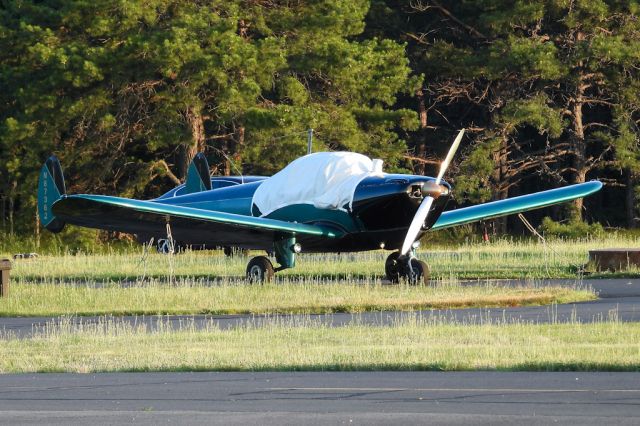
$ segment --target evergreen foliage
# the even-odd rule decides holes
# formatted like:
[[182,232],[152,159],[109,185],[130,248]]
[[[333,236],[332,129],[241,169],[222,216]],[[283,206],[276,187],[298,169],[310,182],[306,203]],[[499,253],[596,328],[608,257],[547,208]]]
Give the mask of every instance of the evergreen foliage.
[[579,200],[571,211],[548,210],[553,217],[598,220],[606,225],[637,226],[640,179],[640,77],[640,9],[636,0],[489,0],[467,1],[317,0],[284,1],[238,0],[132,0],[6,1],[0,7],[0,214],[3,233],[34,231],[37,170],[48,155],[56,152],[65,166],[70,192],[94,192],[144,198],[158,195],[183,179],[191,157],[204,150],[217,174],[271,174],[306,151],[306,129],[314,128],[314,150],[352,150],[384,159],[388,170],[433,174],[459,127],[469,128],[462,153],[447,177],[455,186],[456,203],[481,202],[598,178],[609,184],[602,193],[588,201],[589,210]]

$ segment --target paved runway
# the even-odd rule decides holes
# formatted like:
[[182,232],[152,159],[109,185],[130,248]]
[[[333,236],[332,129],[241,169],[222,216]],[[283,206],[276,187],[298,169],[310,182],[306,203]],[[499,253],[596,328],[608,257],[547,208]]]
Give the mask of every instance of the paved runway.
[[[538,306],[507,308],[473,309],[431,310],[412,312],[372,312],[357,314],[338,313],[323,315],[278,315],[274,316],[250,315],[238,315],[152,316],[132,316],[118,317],[119,320],[135,324],[145,323],[150,330],[156,329],[160,320],[166,326],[177,328],[195,323],[196,327],[210,326],[212,322],[221,328],[226,329],[250,322],[258,325],[275,317],[293,322],[311,319],[334,326],[341,326],[356,321],[360,323],[382,326],[391,324],[409,316],[435,317],[444,320],[472,323],[491,321],[508,322],[518,321],[538,323],[575,321],[590,322],[614,317],[625,322],[640,321],[640,279],[609,279],[607,280],[586,280],[579,284],[591,287],[599,294],[599,300],[588,302],[548,306]],[[52,318],[34,317],[20,318],[0,318],[0,329],[22,337],[28,337],[36,329],[41,329],[59,320]],[[535,285],[563,285],[576,286],[576,280],[536,280]],[[104,320],[104,317],[76,317],[69,320],[74,323],[89,323]],[[503,281],[504,285],[513,285],[526,284],[522,280]]]
[[0,424],[44,423],[49,424],[108,424],[121,423],[158,424],[376,424],[530,424],[640,424],[640,374],[614,373],[400,372],[294,373],[162,373],[0,375]]

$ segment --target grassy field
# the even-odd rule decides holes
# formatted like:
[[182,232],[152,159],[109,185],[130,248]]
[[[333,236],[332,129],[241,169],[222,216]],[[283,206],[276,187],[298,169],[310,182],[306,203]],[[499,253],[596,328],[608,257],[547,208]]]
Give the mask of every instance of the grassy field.
[[12,286],[10,297],[0,299],[0,316],[38,316],[111,314],[116,315],[151,314],[228,314],[251,313],[309,313],[354,312],[388,310],[411,310],[437,308],[485,307],[497,307],[547,304],[591,300],[595,299],[594,293],[587,288],[551,287],[536,286],[534,282],[529,285],[512,287],[493,282],[464,285],[456,281],[443,281],[430,286],[383,285],[378,281],[371,282],[302,280],[284,280],[277,283],[261,285],[251,285],[241,281],[227,281],[215,285],[181,278],[172,285],[156,281],[146,281],[124,286],[117,284],[109,284],[98,287],[69,283],[64,284],[48,282],[35,284],[19,281]]
[[508,370],[573,371],[581,370],[640,371],[640,323],[619,323],[614,319],[592,324],[450,324],[412,318],[390,327],[374,327],[357,325],[335,328],[320,325],[311,320],[299,325],[276,320],[262,327],[247,326],[231,330],[221,330],[212,325],[207,329],[197,331],[194,327],[176,331],[161,327],[155,331],[129,325],[113,319],[97,324],[74,325],[70,322],[23,340],[5,336],[0,338],[0,373],[51,372],[156,371],[193,371],[206,370],[229,371],[326,370]]
[[[573,302],[595,299],[595,295],[587,289],[535,286],[536,280],[544,278],[582,278],[581,268],[587,263],[589,249],[608,247],[631,247],[640,245],[638,239],[612,237],[607,239],[548,243],[512,241],[503,240],[486,244],[465,244],[445,248],[433,247],[419,252],[417,256],[430,263],[432,280],[430,287],[386,286],[382,281],[385,252],[319,255],[309,254],[299,256],[297,268],[279,273],[275,282],[264,286],[247,284],[243,278],[247,257],[227,258],[220,251],[188,252],[170,256],[144,252],[141,248],[135,251],[94,254],[76,254],[44,255],[34,259],[14,261],[11,297],[0,300],[0,315],[7,316],[126,314],[194,314],[358,312],[363,311],[474,307],[494,307]],[[517,278],[529,280],[529,284],[518,288],[508,287],[486,279]],[[459,284],[461,279],[480,279],[479,283],[471,286]],[[634,275],[640,271],[629,270],[625,275]]]
[[[551,241],[545,244],[534,241],[523,241],[500,240],[489,243],[462,244],[450,247],[429,247],[418,252],[418,257],[429,264],[432,278],[441,279],[559,278],[575,278],[588,261],[588,250],[611,247],[640,247],[640,239],[613,236],[605,239],[574,241]],[[153,253],[146,255],[141,249],[129,252],[114,252],[103,254],[66,254],[42,256],[35,260],[14,261],[13,277],[30,281],[54,280],[63,281],[109,281],[136,280],[149,277],[168,280],[178,277],[213,279],[243,278],[248,257],[227,258],[220,251],[188,252],[172,256],[166,256]],[[299,255],[296,268],[280,272],[277,276],[292,279],[301,277],[319,279],[356,279],[373,280],[382,278],[384,274],[384,261],[389,252],[378,251],[365,253],[320,255],[306,254]],[[640,270],[630,270],[625,273],[640,276]]]
[[[612,238],[594,241],[540,243],[507,241],[423,250],[417,255],[431,265],[433,279],[429,286],[388,285],[382,282],[385,252],[335,255],[302,255],[296,268],[279,274],[275,282],[264,285],[248,285],[243,279],[247,258],[227,258],[218,252],[189,252],[173,256],[144,255],[142,251],[48,256],[13,262],[11,296],[0,300],[0,315],[190,314],[358,312],[362,311],[473,307],[492,307],[560,303],[595,299],[593,292],[581,287],[545,287],[537,285],[542,278],[580,278],[591,248],[640,246],[638,239]],[[358,323],[333,329],[310,319],[300,321],[272,319],[260,325],[250,323],[231,330],[221,330],[212,323],[203,330],[188,325],[176,331],[161,322],[152,330],[128,324],[113,317],[104,317],[97,323],[76,325],[71,319],[24,340],[0,333],[0,372],[188,371],[197,370],[463,370],[486,369],[513,370],[640,370],[640,323],[620,323],[613,319],[592,324],[549,324],[453,323],[437,319],[408,319],[388,327],[365,326]],[[490,278],[518,278],[528,280],[525,286],[512,288]],[[461,279],[479,278],[474,284],[461,283]],[[630,270],[624,274],[637,275],[640,271]]]

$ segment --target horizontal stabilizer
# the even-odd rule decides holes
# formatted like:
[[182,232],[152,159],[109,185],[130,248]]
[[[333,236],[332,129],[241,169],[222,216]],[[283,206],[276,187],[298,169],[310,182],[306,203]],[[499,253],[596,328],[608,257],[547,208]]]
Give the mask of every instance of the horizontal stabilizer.
[[565,202],[587,196],[601,189],[602,183],[598,181],[589,182],[530,194],[459,209],[443,212],[437,221],[431,229],[435,230],[477,221],[499,217],[531,210]]

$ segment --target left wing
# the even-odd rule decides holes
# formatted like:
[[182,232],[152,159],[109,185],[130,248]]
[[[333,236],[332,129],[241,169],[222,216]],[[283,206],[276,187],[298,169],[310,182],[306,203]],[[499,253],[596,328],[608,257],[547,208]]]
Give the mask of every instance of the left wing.
[[320,238],[334,238],[341,235],[335,230],[316,225],[311,225],[207,210],[155,202],[108,196],[80,194],[82,195],[64,195],[52,205],[51,210],[57,219],[62,222],[87,227],[143,235],[166,235],[166,225],[170,225],[173,238],[177,241],[195,244],[226,245],[258,249],[271,249],[279,235],[299,235]]
[[561,203],[589,195],[601,189],[603,185],[600,181],[591,181],[589,182],[535,193],[487,203],[469,207],[443,212],[431,229],[435,230],[463,224],[507,215],[526,211]]
[[[51,156],[41,168],[38,191],[38,211],[41,222],[51,232],[60,232],[66,223],[92,228],[135,234],[144,238],[167,236],[169,224],[173,238],[177,241],[189,245],[226,246],[272,250],[274,241],[287,237],[300,236],[308,240],[342,237],[340,232],[328,227],[234,214],[163,203],[161,200],[147,201],[108,196],[82,194],[78,195],[67,195],[61,166],[56,156]],[[203,155],[195,164],[191,178],[197,183],[209,182],[206,161]],[[192,186],[196,192],[206,188],[206,184]]]

